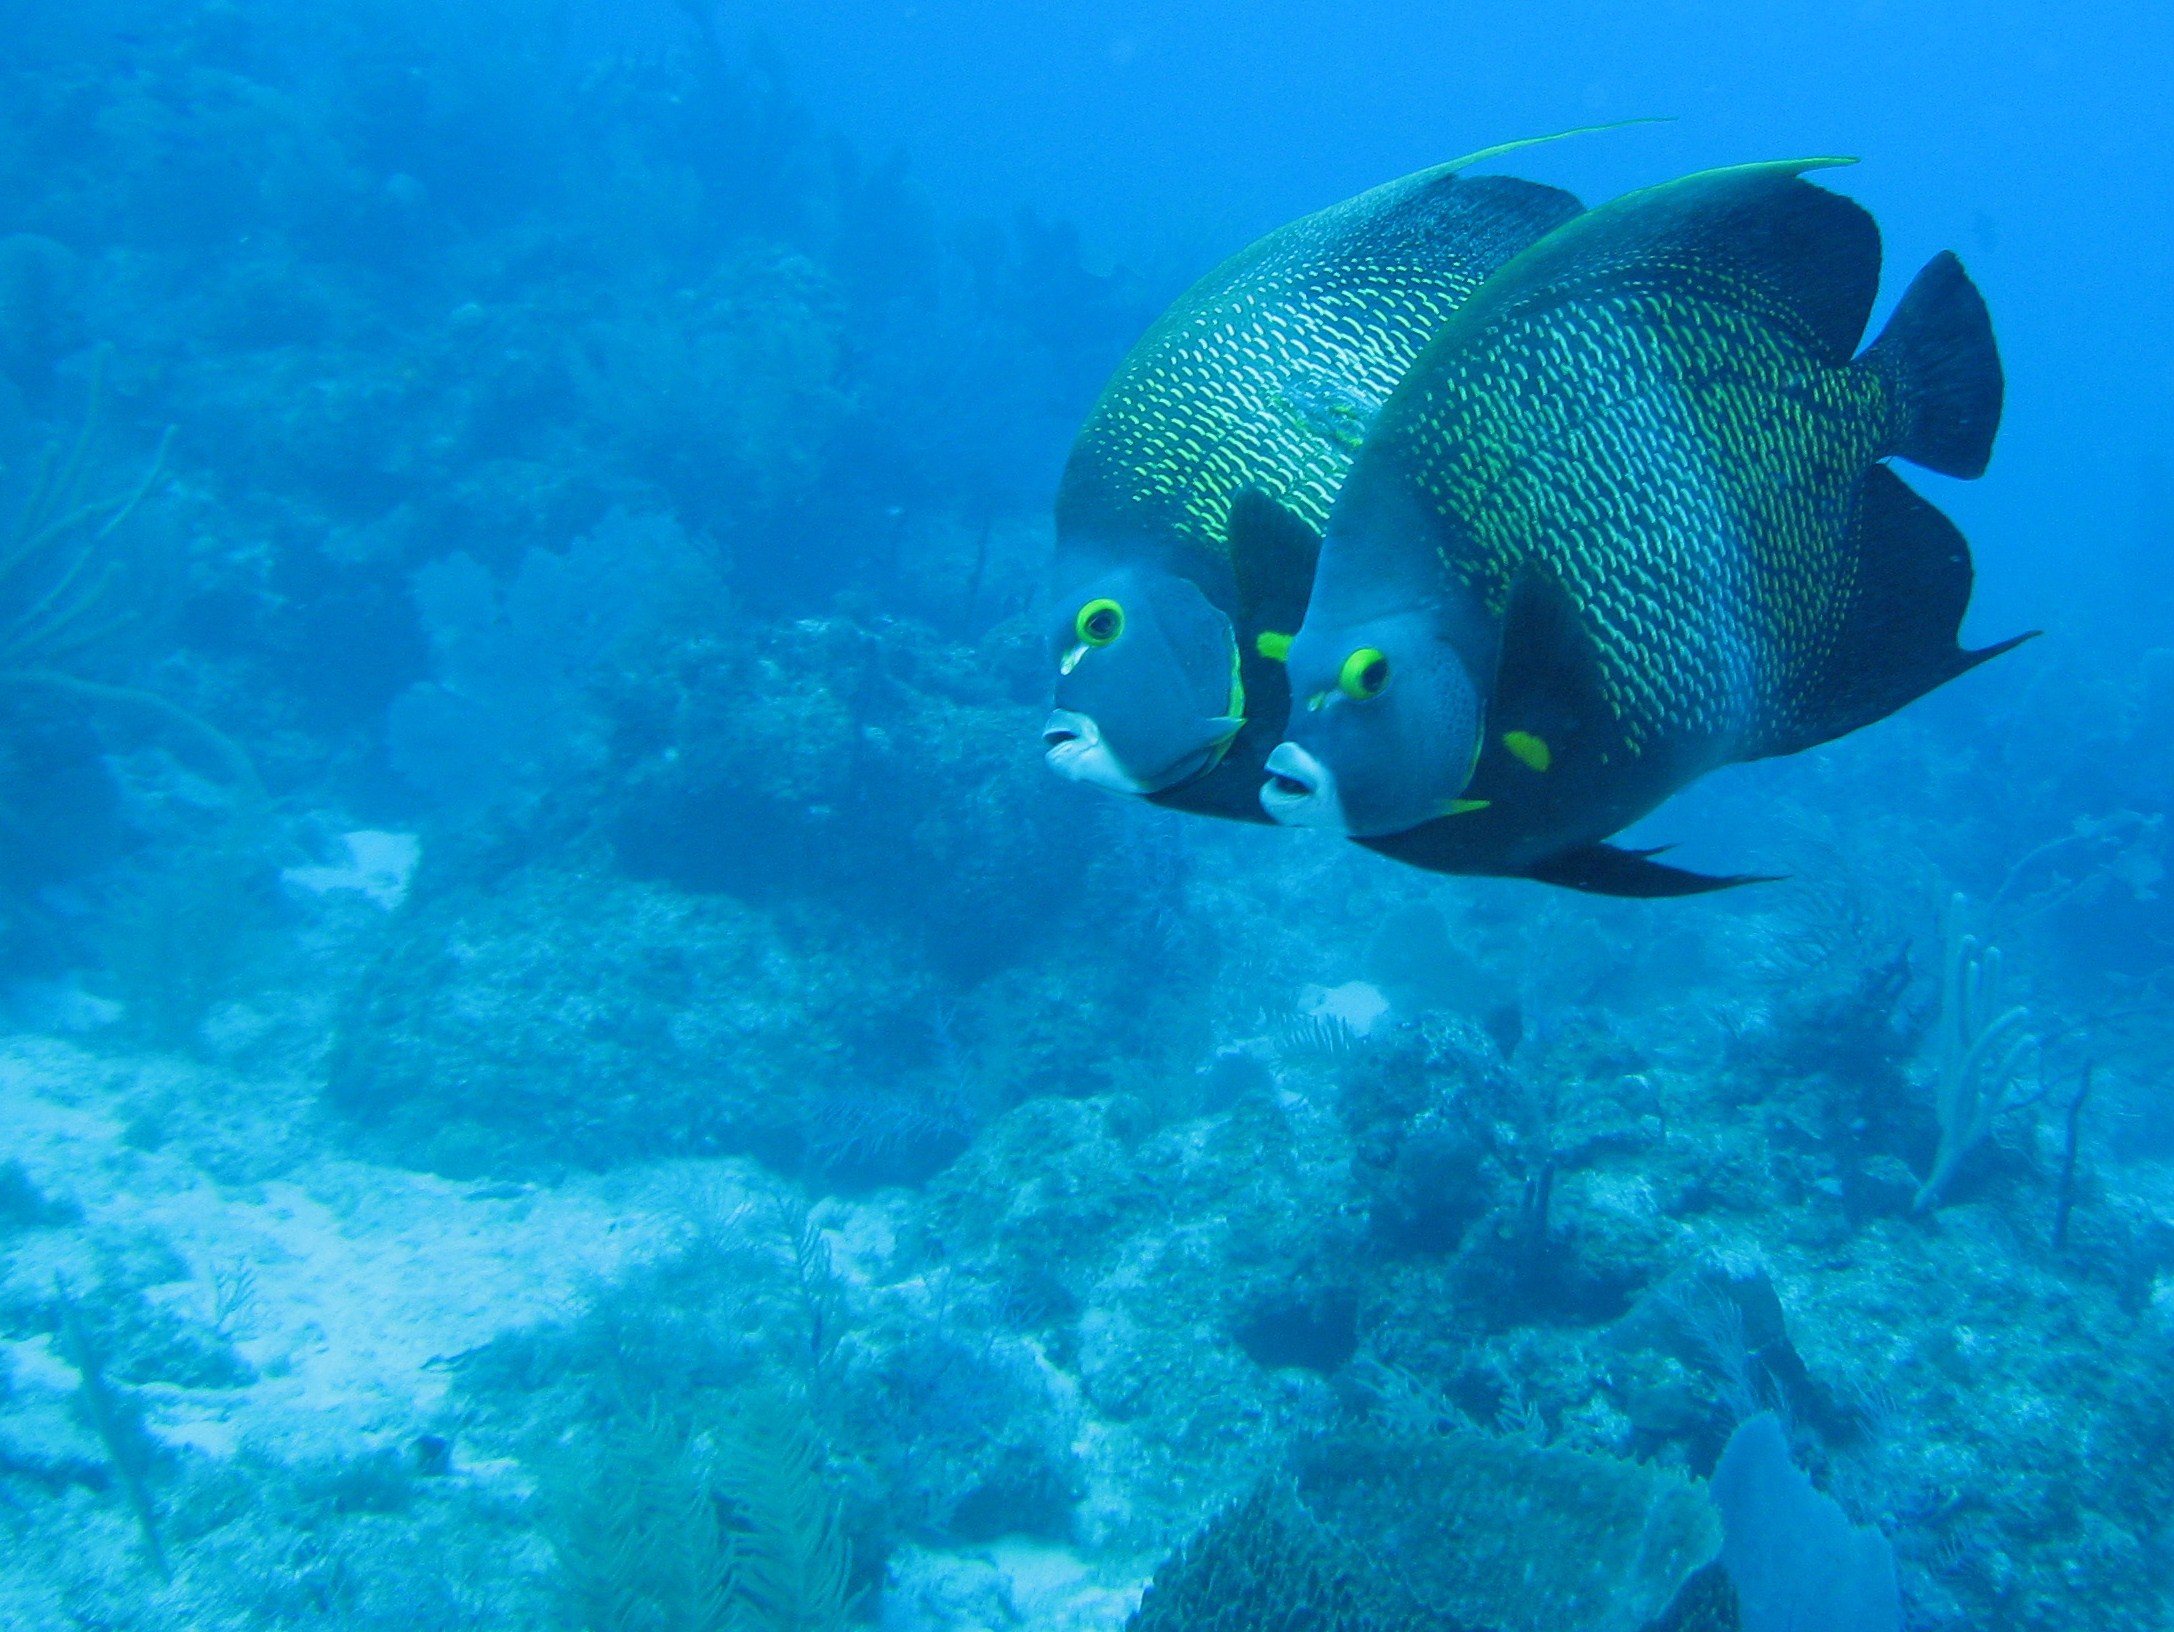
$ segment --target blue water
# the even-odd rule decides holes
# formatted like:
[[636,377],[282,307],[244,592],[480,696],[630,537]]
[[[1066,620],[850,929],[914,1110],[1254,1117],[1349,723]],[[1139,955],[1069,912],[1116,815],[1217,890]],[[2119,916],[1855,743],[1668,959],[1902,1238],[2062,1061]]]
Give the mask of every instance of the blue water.
[[[0,5],[0,1627],[1155,1628],[1765,1628],[1808,1599],[1832,1629],[2174,1626],[2174,280],[2174,153],[2161,106],[2174,25],[2151,5],[1342,4],[704,6],[699,0],[8,0]],[[1162,811],[1049,775],[1051,501],[1071,438],[1125,351],[1194,277],[1280,223],[1463,151],[1615,120],[1648,120],[1495,161],[1593,203],[1710,166],[1823,154],[1883,232],[1883,314],[1931,254],[1956,250],[1991,307],[2008,395],[1985,478],[1907,477],[1968,535],[1978,577],[1964,643],[2046,634],[1879,724],[1805,753],[1710,775],[1629,831],[1688,867],[1782,879],[1694,900],[1619,900],[1406,870],[1329,837]]]

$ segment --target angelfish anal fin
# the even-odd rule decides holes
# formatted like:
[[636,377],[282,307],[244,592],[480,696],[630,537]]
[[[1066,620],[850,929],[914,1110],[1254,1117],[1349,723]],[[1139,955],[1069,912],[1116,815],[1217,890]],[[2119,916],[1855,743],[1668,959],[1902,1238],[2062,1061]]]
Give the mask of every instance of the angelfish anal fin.
[[1562,853],[1526,870],[1524,876],[1540,882],[1592,894],[1632,898],[1664,898],[1690,896],[1754,884],[1780,881],[1772,875],[1704,875],[1653,860],[1659,852],[1597,844]]
[[1232,502],[1226,533],[1239,601],[1240,622],[1244,631],[1296,631],[1303,623],[1320,547],[1320,536],[1304,520],[1257,488],[1243,489]]

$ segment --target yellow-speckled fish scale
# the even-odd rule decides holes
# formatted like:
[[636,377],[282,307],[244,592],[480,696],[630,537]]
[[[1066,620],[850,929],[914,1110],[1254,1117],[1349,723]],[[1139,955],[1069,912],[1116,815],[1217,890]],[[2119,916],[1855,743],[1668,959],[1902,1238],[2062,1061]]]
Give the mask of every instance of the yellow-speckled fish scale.
[[1319,530],[1379,410],[1419,352],[1486,276],[1578,209],[1567,194],[1506,178],[1463,179],[1444,169],[1409,177],[1289,225],[1222,265],[1180,299],[1133,349],[1103,392],[1074,446],[1057,502],[1060,537],[1094,548],[1152,549],[1178,567],[1227,559],[1226,523],[1233,497],[1256,487]]
[[1876,370],[1852,367],[1770,284],[1707,258],[1657,259],[1647,253],[1626,266],[1597,260],[1538,299],[1518,303],[1421,370],[1392,411],[1409,478],[1440,518],[1440,567],[1501,616],[1517,571],[1531,560],[1570,590],[1597,642],[1606,694],[1630,754],[1659,741],[1702,740],[1732,758],[1795,735],[1801,676],[1821,671],[1854,598],[1857,555],[1843,546],[1856,487],[1890,432],[1884,380]]

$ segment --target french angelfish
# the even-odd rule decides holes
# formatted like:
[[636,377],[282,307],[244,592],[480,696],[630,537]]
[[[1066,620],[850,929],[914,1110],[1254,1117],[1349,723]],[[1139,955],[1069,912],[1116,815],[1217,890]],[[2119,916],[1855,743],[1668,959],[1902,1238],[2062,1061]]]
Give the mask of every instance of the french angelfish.
[[1955,477],[1983,473],[2001,412],[2003,379],[1983,299],[1950,253],[1920,271],[1875,344],[1854,357],[1878,288],[1878,229],[1862,207],[1800,177],[1844,160],[1807,160],[1712,171],[1633,194],[1572,220],[1499,272],[1433,341],[1386,406],[1329,519],[1305,623],[1288,651],[1292,712],[1261,799],[1279,821],[1343,830],[1387,855],[1438,871],[1523,876],[1600,893],[1673,896],[1746,881],[1691,874],[1600,842],[1706,771],[1734,761],[1795,752],[1867,725],[2018,642],[1965,651],[1956,640],[1973,582],[1969,549],[1955,526],[1881,461],[1895,456]]
[[1287,710],[1280,656],[1303,615],[1322,523],[1378,410],[1425,343],[1489,274],[1581,209],[1568,193],[1509,177],[1463,177],[1467,165],[1527,143],[1513,143],[1391,182],[1280,228],[1218,266],[1179,298],[1128,354],[1094,406],[1071,451],[1056,501],[1054,708],[1044,732],[1048,763],[1062,775],[1179,808],[1260,822],[1260,769]]

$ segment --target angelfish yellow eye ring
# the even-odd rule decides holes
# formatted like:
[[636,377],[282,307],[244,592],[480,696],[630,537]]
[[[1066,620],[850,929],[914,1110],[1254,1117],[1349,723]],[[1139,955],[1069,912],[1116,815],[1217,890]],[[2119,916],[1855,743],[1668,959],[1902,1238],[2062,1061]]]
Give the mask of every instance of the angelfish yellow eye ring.
[[1376,648],[1362,647],[1351,653],[1344,662],[1339,672],[1338,685],[1345,695],[1355,700],[1363,701],[1379,695],[1389,681],[1389,662],[1385,654]]
[[1114,599],[1098,598],[1082,605],[1075,619],[1075,634],[1083,644],[1094,647],[1108,646],[1124,631],[1125,615],[1122,606]]

